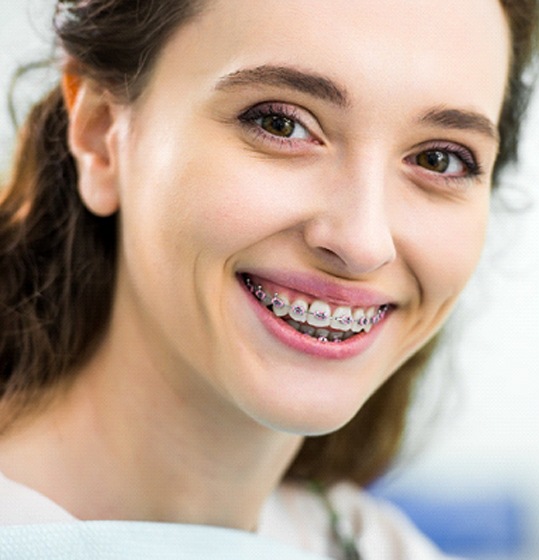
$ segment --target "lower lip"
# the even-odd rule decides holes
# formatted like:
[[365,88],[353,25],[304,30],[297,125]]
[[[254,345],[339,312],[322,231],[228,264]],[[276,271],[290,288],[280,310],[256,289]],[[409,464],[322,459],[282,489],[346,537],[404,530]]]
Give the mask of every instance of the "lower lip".
[[297,351],[320,358],[334,360],[342,360],[354,357],[366,351],[374,342],[380,333],[389,315],[377,324],[373,326],[369,333],[361,333],[339,343],[333,342],[322,342],[308,335],[299,332],[276,315],[254,298],[240,278],[240,283],[248,300],[254,311],[264,326],[274,337],[287,346]]

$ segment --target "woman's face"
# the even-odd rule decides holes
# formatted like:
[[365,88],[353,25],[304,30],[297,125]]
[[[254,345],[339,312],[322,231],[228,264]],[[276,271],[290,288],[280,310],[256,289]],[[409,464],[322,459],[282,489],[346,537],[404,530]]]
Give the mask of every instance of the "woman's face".
[[489,203],[490,177],[497,151],[496,129],[507,77],[509,42],[503,11],[495,0],[457,0],[446,2],[381,0],[224,0],[214,1],[200,18],[181,29],[164,48],[144,95],[117,117],[114,142],[121,224],[119,278],[113,326],[132,356],[144,356],[179,394],[198,391],[209,410],[251,418],[264,425],[296,433],[324,433],[342,426],[392,373],[439,329],[473,270],[482,248]]

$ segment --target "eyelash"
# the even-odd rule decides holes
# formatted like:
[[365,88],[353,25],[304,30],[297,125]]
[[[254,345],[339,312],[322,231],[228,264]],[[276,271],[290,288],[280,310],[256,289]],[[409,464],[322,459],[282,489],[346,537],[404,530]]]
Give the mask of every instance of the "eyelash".
[[[238,119],[243,126],[258,140],[280,150],[300,151],[305,149],[305,142],[317,145],[323,144],[310,130],[302,118],[301,112],[295,106],[277,102],[265,102],[250,108],[239,115]],[[462,162],[466,171],[463,175],[448,175],[423,168],[423,172],[449,183],[467,181],[481,177],[484,173],[481,165],[472,151],[464,146],[445,141],[435,141],[425,146],[421,150],[405,159],[409,162],[415,162],[420,155],[429,152],[440,151],[456,157]],[[257,121],[262,118],[273,116],[286,118],[305,129],[311,140],[280,137],[264,130]],[[417,162],[412,164],[419,166]]]

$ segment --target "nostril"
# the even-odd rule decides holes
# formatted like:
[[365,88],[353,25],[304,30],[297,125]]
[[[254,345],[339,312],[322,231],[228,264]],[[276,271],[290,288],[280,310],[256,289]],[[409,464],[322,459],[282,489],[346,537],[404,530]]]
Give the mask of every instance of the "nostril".
[[317,247],[316,250],[321,258],[326,262],[334,266],[342,267],[346,265],[345,261],[339,254],[332,250],[325,247]]

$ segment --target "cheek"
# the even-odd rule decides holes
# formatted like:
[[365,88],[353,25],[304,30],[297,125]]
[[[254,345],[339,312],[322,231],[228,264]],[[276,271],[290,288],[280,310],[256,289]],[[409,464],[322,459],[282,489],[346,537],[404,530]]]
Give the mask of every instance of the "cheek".
[[312,196],[313,186],[326,183],[316,166],[300,166],[285,159],[271,158],[255,151],[237,139],[237,133],[210,120],[199,118],[197,110],[188,111],[189,106],[166,122],[163,112],[151,107],[138,118],[143,122],[132,127],[127,147],[127,163],[124,167],[124,209],[137,216],[143,216],[146,223],[162,235],[175,236],[178,244],[189,245],[191,249],[204,247],[204,251],[221,255],[247,247],[273,234],[296,226],[312,208],[316,198]]
[[[205,251],[217,254],[228,254],[248,247],[271,235],[295,226],[305,211],[306,200],[299,200],[299,192],[305,192],[304,188],[296,184],[296,200],[291,195],[291,175],[289,170],[279,170],[277,166],[254,161],[243,154],[225,152],[221,157],[212,156],[212,161],[208,162],[207,157],[194,159],[184,167],[178,182],[180,191],[175,204],[182,208],[182,229],[189,238],[192,247],[204,247]],[[303,181],[309,183],[309,178],[304,176]]]
[[417,222],[421,226],[411,230],[415,238],[408,245],[413,248],[413,255],[409,255],[411,260],[416,264],[412,266],[425,295],[440,303],[444,300],[451,300],[456,298],[465,286],[476,267],[483,249],[488,218],[488,197],[481,195],[460,204],[450,205],[433,212],[424,212],[421,220]]

